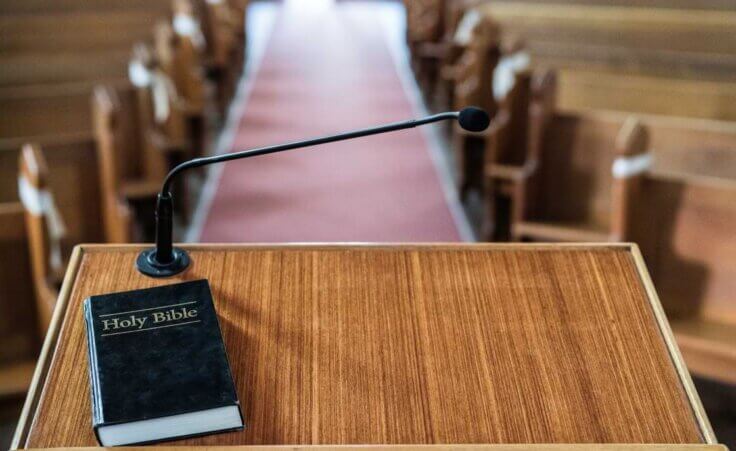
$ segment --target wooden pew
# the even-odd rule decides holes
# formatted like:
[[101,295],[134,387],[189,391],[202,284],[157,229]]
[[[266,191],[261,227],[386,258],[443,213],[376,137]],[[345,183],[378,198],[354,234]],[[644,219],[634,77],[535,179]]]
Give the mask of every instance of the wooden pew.
[[[26,251],[27,247],[22,208],[10,192],[2,192],[0,203],[0,221],[2,225],[0,232],[0,300],[0,338],[6,346],[0,349],[0,365],[20,359],[31,357],[35,352],[38,344],[35,323],[35,309],[33,301],[32,283],[29,270],[30,266]],[[15,183],[17,178],[13,177],[10,182]]]
[[[89,133],[37,137],[35,144],[42,148],[50,171],[51,187],[60,187],[62,195],[57,195],[57,205],[63,210],[69,211],[67,222],[69,240],[78,240],[84,237],[95,237],[99,240],[104,241],[101,224],[84,221],[85,212],[89,212],[89,216],[100,217],[100,203],[96,188],[98,184],[96,149],[93,136]],[[0,144],[0,161],[2,180],[0,184],[0,193],[4,193],[10,203],[19,202],[17,191],[17,164],[23,143],[19,140],[2,140]],[[72,179],[80,182],[69,183]],[[89,184],[86,180],[93,180]]]
[[455,64],[472,40],[480,17],[473,9],[479,0],[450,0],[445,3],[442,13],[442,36],[436,41],[424,41],[415,43],[412,48],[412,56],[416,61],[416,76],[425,95],[431,105],[441,110],[452,105],[452,94],[453,88],[452,81],[442,76],[442,72],[445,67]]
[[620,118],[589,114],[581,115],[556,114],[550,118],[544,133],[544,142],[539,159],[539,169],[527,175],[518,183],[530,183],[513,202],[517,204],[511,209],[520,216],[511,218],[511,236],[513,240],[556,241],[620,241],[622,233],[617,220],[622,208],[621,199],[615,194],[614,184],[626,184],[632,182],[631,178],[613,178],[611,171],[615,158],[630,157],[644,153],[648,147],[645,127],[634,118],[628,118],[623,124]]
[[[499,42],[500,32],[495,23],[482,20],[476,26],[469,46],[455,65],[444,68],[443,76],[452,81],[455,92],[453,96],[453,109],[460,109],[473,105],[484,109],[496,117],[490,130],[482,133],[467,132],[458,127],[453,128],[453,146],[458,164],[460,193],[461,199],[465,200],[471,189],[481,189],[486,158],[487,153],[502,152],[495,141],[503,136],[494,130],[508,126],[514,130],[507,146],[519,146],[526,135],[526,108],[529,102],[529,85],[531,74],[527,68],[516,67],[513,62],[521,52],[517,46],[511,54],[503,54]],[[495,161],[495,157],[491,157],[491,161]]]
[[682,117],[736,121],[736,83],[673,79],[649,76],[614,74],[599,71],[561,70],[558,72],[559,82],[559,108],[568,111],[576,111],[588,109],[603,109]]
[[154,35],[154,45],[156,58],[162,71],[174,84],[178,98],[177,107],[183,116],[185,130],[178,129],[177,133],[183,133],[177,139],[187,140],[191,145],[194,154],[201,155],[205,152],[207,123],[206,118],[207,99],[206,94],[207,89],[198,48],[191,36],[181,36],[176,34],[169,23],[162,21],[156,24]]
[[[62,241],[62,255],[68,255],[72,244],[93,240],[105,240],[100,222],[100,203],[97,186],[97,162],[94,142],[89,134],[69,134],[65,136],[39,137],[38,142],[43,146],[48,166],[52,168],[49,175],[50,185],[56,194],[56,206],[64,213],[67,232],[67,238]],[[4,224],[23,223],[24,210],[19,197],[18,164],[21,149],[23,145],[21,141],[1,140],[0,146],[0,193],[3,199],[0,208],[4,213],[1,220]],[[30,289],[34,286],[31,273],[25,271],[31,267],[28,237],[25,227],[20,227],[13,239],[6,242],[7,250],[15,253],[8,261],[14,262],[15,268],[7,273],[12,274],[16,285]],[[14,299],[17,303],[27,302],[32,306],[35,295],[31,292]],[[31,309],[35,319],[37,314],[46,319],[49,311],[35,308]],[[43,321],[39,325],[41,332],[45,331]],[[0,304],[0,308],[5,308],[5,299]],[[39,328],[34,327],[34,336]],[[96,218],[88,221],[87,218]]]
[[[85,11],[80,3],[79,11],[63,13],[19,14],[3,17],[3,44],[11,45],[13,39],[39,39],[39,51],[0,52],[0,85],[0,138],[31,137],[62,132],[80,132],[90,130],[89,98],[93,85],[100,82],[119,84],[125,83],[128,66],[131,42],[139,36],[148,37],[153,35],[153,24],[157,17],[171,17],[172,6],[171,0],[167,0],[165,10],[159,6],[164,3],[157,1],[150,11],[133,1],[128,9],[112,6],[89,5],[92,12]],[[201,71],[193,66],[205,63],[196,58],[187,37],[175,35],[174,65],[178,67],[172,74],[181,94],[190,103],[188,125],[193,136],[189,136],[195,149],[204,149],[206,125],[202,122],[205,100]],[[194,10],[187,1],[175,1],[176,12],[192,14]],[[47,34],[31,32],[36,28],[51,29],[57,39],[46,39]],[[236,85],[234,81],[225,90],[229,93],[220,99],[225,106]],[[193,67],[190,71],[178,70],[183,66]],[[190,47],[189,58],[184,57],[186,53],[183,49]],[[243,11],[235,7],[226,11]],[[229,61],[236,64],[242,57]],[[108,38],[119,41],[108,42]],[[67,36],[71,39],[65,44]]]
[[[628,116],[622,113],[598,111],[584,111],[577,114],[555,110],[555,93],[553,77],[549,73],[543,82],[532,90],[532,99],[529,108],[529,136],[526,144],[505,147],[506,151],[489,152],[486,185],[494,194],[485,196],[492,206],[505,205],[508,211],[495,214],[495,219],[510,217],[513,224],[537,214],[555,223],[554,215],[561,215],[557,220],[562,222],[571,221],[575,214],[589,210],[596,205],[604,206],[598,219],[589,220],[587,230],[593,224],[600,224],[594,228],[601,232],[609,229],[610,222],[604,219],[610,199],[605,193],[610,185],[610,166],[614,157],[612,145],[616,131],[622,128]],[[726,122],[637,114],[637,118],[646,129],[649,141],[648,150],[653,156],[651,171],[655,173],[695,175],[736,179],[736,167],[729,163],[736,148],[736,125]],[[595,173],[597,181],[592,188],[580,181],[579,191],[588,192],[600,191],[599,199],[577,205],[553,194],[559,183],[565,186],[575,179],[575,172],[584,178]],[[494,123],[491,134],[503,133],[504,127]],[[501,111],[494,122],[502,122],[507,115]],[[489,143],[503,140],[503,136],[492,136]],[[591,155],[603,151],[601,159],[595,160]],[[556,240],[554,236],[540,236],[536,239]],[[575,149],[579,149],[581,157],[575,157]],[[533,176],[537,170],[547,175]],[[526,203],[536,199],[536,206]],[[536,181],[544,186],[533,186]],[[604,233],[597,238],[606,237]]]
[[[21,384],[26,386],[17,391],[18,378],[10,377],[19,362],[32,362],[40,345],[38,338],[32,279],[31,277],[22,207],[14,196],[15,192],[0,191],[0,266],[0,341],[4,345],[0,350],[0,378],[6,382],[0,384],[0,399],[22,395],[30,378]],[[16,177],[12,175],[7,184],[16,183]],[[4,165],[6,159],[0,156]],[[11,163],[11,169],[16,164]]]
[[[486,16],[482,16],[473,8],[466,5],[466,9],[456,8],[455,15],[460,17],[452,39],[441,44],[444,49],[439,56],[440,71],[439,80],[431,93],[430,99],[437,108],[444,110],[457,107],[458,103],[464,106],[472,104],[482,107],[495,102],[483,96],[488,93],[492,94],[491,80],[501,56],[499,52],[507,54],[501,46],[501,33],[497,23]],[[474,87],[471,94],[463,93],[463,88],[457,85],[464,84],[468,90],[468,80],[474,78],[478,82],[483,82],[483,86]],[[462,98],[456,101],[455,95],[459,87],[458,95]],[[490,67],[483,66],[489,63]],[[493,105],[488,106],[493,110]],[[476,103],[466,103],[471,101]]]
[[195,107],[189,104],[180,94],[173,79],[168,76],[161,61],[150,46],[140,43],[135,46],[130,62],[130,78],[134,88],[136,100],[137,129],[143,148],[143,171],[149,179],[162,180],[175,161],[192,155],[194,143],[190,139],[192,135],[187,122],[187,117]]
[[[125,79],[130,39],[151,36],[150,17],[170,14],[170,1],[122,2],[78,2],[63,0],[52,2],[25,0],[21,3],[9,1],[0,4],[0,42],[0,106],[0,165],[4,169],[16,168],[21,144],[31,139],[41,147],[49,162],[51,186],[62,187],[59,210],[67,210],[69,237],[62,242],[65,252],[71,243],[82,241],[105,241],[100,203],[90,197],[98,194],[89,183],[81,184],[85,176],[98,176],[96,142],[90,134],[92,118],[89,105],[92,82],[108,78],[116,87],[129,85]],[[12,262],[13,267],[0,268],[0,338],[6,346],[0,351],[0,400],[25,390],[33,365],[23,363],[34,353],[38,343],[34,329],[35,316],[29,260],[23,209],[17,194],[17,171],[3,175],[0,185],[0,221],[4,225],[0,238],[0,256],[3,262]],[[92,224],[80,223],[80,218],[96,217]],[[120,19],[100,23],[101,18],[112,18],[111,12]],[[98,70],[87,72],[85,66],[96,66]],[[120,56],[118,49],[125,49],[124,60]],[[47,38],[51,29],[56,40]],[[126,241],[120,233],[116,241]],[[37,33],[35,29],[44,29],[47,33]],[[117,26],[126,32],[115,32]],[[61,14],[45,14],[53,10]]]
[[646,116],[641,118],[649,131],[654,165],[644,176],[636,192],[637,202],[631,205],[628,213],[630,234],[626,239],[640,244],[658,290],[672,323],[678,343],[691,370],[697,374],[731,384],[736,383],[736,293],[736,249],[733,238],[733,230],[736,225],[736,123]]
[[[637,190],[637,203],[631,205],[628,214],[632,222],[631,239],[639,243],[661,300],[668,314],[679,346],[690,370],[699,375],[732,384],[736,383],[736,245],[733,232],[736,227],[736,180],[661,172],[645,174]],[[711,157],[736,169],[736,151],[732,151],[728,162],[721,154]],[[704,149],[699,152],[706,159],[709,151]]]
[[0,14],[4,15],[13,14],[23,14],[76,13],[105,12],[146,11],[156,11],[162,13],[168,13],[170,10],[170,0],[126,0],[122,2],[118,0],[97,0],[93,1],[85,0],[4,0],[0,5]]
[[[155,227],[151,213],[155,204],[156,196],[166,173],[177,163],[192,156],[192,143],[187,139],[191,136],[182,106],[175,97],[176,93],[167,94],[168,116],[157,118],[154,88],[153,77],[165,77],[149,49],[144,45],[138,45],[132,62],[145,71],[143,80],[134,81],[134,87],[122,89],[101,85],[95,89],[92,104],[95,133],[102,164],[101,173],[105,178],[102,183],[108,206],[116,211],[106,211],[108,233],[113,237],[129,236],[134,241],[149,241],[153,239]],[[174,186],[181,198],[177,207],[185,221],[189,212],[188,185],[185,177]],[[136,226],[133,232],[121,232],[113,230],[119,221],[120,209],[129,210]],[[128,239],[113,238],[117,241]]]
[[[476,27],[477,33],[470,41],[470,45],[464,50],[462,55],[454,65],[443,69],[443,78],[453,81],[453,108],[460,109],[469,106],[475,106],[485,109],[492,117],[497,111],[497,105],[492,92],[493,71],[497,67],[500,57],[500,47],[498,43],[498,30],[491,27]],[[461,199],[465,199],[471,186],[477,186],[479,178],[479,170],[482,166],[482,160],[483,150],[488,133],[474,133],[465,131],[458,127],[453,126],[453,147],[456,157]]]
[[436,84],[438,66],[433,65],[434,61],[427,60],[417,55],[417,47],[431,43],[440,43],[444,33],[444,13],[447,0],[404,0],[406,12],[406,37],[411,59],[411,65],[420,87],[430,88]]
[[595,68],[633,74],[663,75],[674,78],[727,80],[736,62],[735,36],[733,30],[736,19],[736,12],[620,7],[552,5],[494,1],[481,6],[481,10],[500,22],[506,32],[523,37],[536,60],[543,64],[552,63],[559,68]]
[[99,160],[103,221],[107,237],[110,242],[129,242],[139,240],[152,233],[153,224],[151,217],[161,180],[159,173],[154,177],[149,174],[145,162],[145,152],[152,149],[144,143],[143,136],[137,129],[140,125],[137,92],[131,89],[119,91],[109,86],[101,86],[95,89],[92,100],[94,132]]
[[205,66],[209,77],[217,84],[218,104],[221,112],[224,112],[230,100],[234,95],[239,77],[242,72],[245,60],[245,5],[239,5],[235,2],[224,0],[207,0],[199,2],[199,15],[202,19],[201,24],[207,45]]
[[36,296],[40,331],[45,331],[49,325],[66,265],[61,254],[61,240],[65,238],[65,227],[61,216],[55,204],[53,193],[49,189],[49,179],[48,168],[38,146],[30,144],[23,147],[19,160],[19,192],[25,215],[26,232],[28,237],[33,277],[33,284]]
[[[91,130],[91,118],[89,100],[93,86],[90,82],[0,88],[0,139],[17,138],[30,138],[58,134],[76,133],[80,134],[87,133]],[[115,86],[126,86],[130,84],[126,79],[112,81],[108,83]]]
[[553,4],[596,6],[615,6],[630,7],[653,8],[676,9],[713,10],[732,11],[736,11],[736,4],[728,0],[699,0],[695,2],[691,0],[514,0],[518,3]]
[[482,230],[483,237],[493,241],[498,240],[505,241],[510,239],[510,219],[520,217],[520,211],[514,210],[522,204],[514,200],[524,198],[526,190],[531,187],[529,183],[522,183],[535,171],[539,164],[539,157],[543,141],[541,135],[546,128],[555,105],[556,81],[554,72],[548,71],[532,74],[527,70],[514,73],[515,79],[513,86],[501,104],[487,134],[478,186],[486,203],[486,211],[483,217]]
[[736,166],[733,159],[736,154],[736,123],[731,122],[646,115],[638,116],[649,130],[651,151],[654,156],[654,163],[650,172],[667,177],[712,177],[736,181]]
[[[3,345],[0,349],[0,413],[23,398],[29,385],[40,343],[37,325],[34,293],[27,248],[23,208],[17,200],[17,175],[14,170],[16,166],[14,158],[6,158],[8,152],[0,146],[0,172],[2,176],[0,183],[0,258],[0,341]],[[18,156],[15,151],[12,156]]]
[[[4,102],[0,108],[0,115],[3,119],[0,130],[0,145],[18,151],[24,141],[38,141],[44,149],[49,142],[54,145],[56,135],[70,147],[73,140],[79,139],[78,144],[83,147],[95,144],[92,136],[93,120],[90,101],[91,89],[85,84],[80,86],[79,92],[67,93],[62,86],[51,90],[48,95],[24,98],[19,94],[20,99],[16,102]],[[127,140],[121,157],[137,163],[135,179],[140,179],[139,174],[145,174],[145,180],[158,184],[173,163],[191,152],[189,129],[179,107],[173,99],[169,99],[172,103],[169,107],[170,115],[159,123],[155,119],[151,86],[134,89],[127,80],[109,86],[114,89],[124,93],[125,104],[132,118],[124,132]],[[129,189],[131,196],[144,197],[153,195],[134,183]],[[152,237],[152,225],[147,226],[151,221],[146,219],[143,227],[148,233],[138,235],[139,239]],[[149,50],[145,48],[143,58],[152,58]],[[151,218],[149,213],[140,218]],[[15,180],[14,176],[8,180]]]
[[99,81],[119,79],[124,76],[127,65],[127,60],[130,52],[129,48],[124,50],[104,51],[92,53],[62,52],[47,55],[35,53],[31,54],[5,55],[0,56],[0,86],[15,86],[86,81]]
[[524,39],[532,55],[535,65],[559,69],[560,87],[560,106],[565,109],[599,108],[717,119],[733,119],[736,115],[733,107],[734,85],[731,75],[736,69],[736,37],[732,31],[736,25],[736,12],[602,6],[588,6],[499,1],[482,5],[479,9],[500,23],[507,37]]
[[201,18],[200,25],[206,44],[200,54],[200,61],[210,79],[215,83],[217,104],[220,114],[224,114],[235,93],[245,62],[245,10],[235,2],[224,0],[201,0],[188,7],[186,2],[175,2],[174,7],[175,12],[189,14],[193,13]]
[[[0,54],[31,54],[52,55],[58,52],[93,52],[103,50],[127,50],[132,42],[149,37],[155,21],[171,13],[153,7],[152,9],[110,11],[40,12],[29,14],[0,14],[0,28],[3,38],[0,42]],[[86,2],[91,5],[96,2]]]

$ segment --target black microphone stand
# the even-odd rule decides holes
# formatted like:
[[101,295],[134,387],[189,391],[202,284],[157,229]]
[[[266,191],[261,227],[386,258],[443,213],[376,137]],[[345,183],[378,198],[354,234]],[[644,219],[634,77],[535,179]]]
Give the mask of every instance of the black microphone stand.
[[449,119],[457,119],[461,127],[469,131],[478,132],[485,130],[489,124],[488,115],[481,109],[470,107],[458,112],[445,112],[420,119],[400,122],[302,141],[300,141],[207,157],[193,159],[182,163],[173,168],[164,179],[161,190],[157,197],[155,217],[156,223],[156,246],[141,252],[136,261],[136,267],[141,273],[153,277],[168,277],[180,273],[190,265],[190,258],[184,250],[173,246],[173,204],[170,188],[173,178],[185,170],[211,164],[252,157],[367,136],[410,128]]

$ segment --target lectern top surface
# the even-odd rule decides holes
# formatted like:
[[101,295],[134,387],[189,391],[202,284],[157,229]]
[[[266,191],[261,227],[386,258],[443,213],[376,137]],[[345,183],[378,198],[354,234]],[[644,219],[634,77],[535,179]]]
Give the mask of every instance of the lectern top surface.
[[246,422],[246,430],[175,442],[188,445],[527,443],[705,443],[714,440],[636,249],[629,246],[476,245],[336,246],[209,246],[190,246],[193,265],[182,276],[164,280],[145,278],[133,268],[139,246],[88,246],[78,249],[69,270],[56,315],[17,436],[21,447],[93,446],[82,301],[90,295],[135,289],[202,278],[209,279]]

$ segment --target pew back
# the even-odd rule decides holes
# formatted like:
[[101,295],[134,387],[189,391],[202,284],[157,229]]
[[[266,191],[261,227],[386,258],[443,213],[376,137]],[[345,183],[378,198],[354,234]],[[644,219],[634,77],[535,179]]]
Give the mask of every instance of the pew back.
[[80,133],[90,130],[89,97],[91,87],[86,84],[73,84],[72,85],[42,86],[0,90],[0,134],[0,138],[18,138],[40,136],[55,134]]
[[93,1],[85,0],[3,0],[0,4],[0,15],[17,14],[60,13],[122,12],[135,11],[157,11],[163,13],[170,11],[170,0],[127,0],[123,1],[115,0],[97,0]]
[[597,6],[592,7],[545,4],[528,4],[504,1],[495,1],[483,5],[483,11],[499,21],[506,31],[524,38],[539,64],[551,64],[559,68],[595,68],[633,74],[637,73],[679,78],[729,80],[736,63],[736,34],[733,30],[736,23],[736,12]]
[[[556,112],[542,137],[540,188],[538,202],[542,217],[550,215],[560,220],[580,219],[581,214],[597,223],[608,224],[600,221],[608,212],[611,165],[614,157],[612,142],[617,129],[620,129],[629,115],[617,112],[588,110],[579,114]],[[679,177],[711,177],[736,180],[736,125],[723,121],[698,120],[650,115],[635,116],[647,130],[649,151],[653,154],[653,164],[649,172],[666,178]],[[562,204],[558,203],[555,193],[590,190],[593,194],[591,199],[599,199],[590,205],[566,202]]]
[[[60,51],[75,52],[87,52],[109,49],[128,49],[133,40],[147,38],[156,19],[165,15],[166,11],[151,10],[100,12],[77,11],[73,12],[42,12],[30,14],[0,14],[0,54],[6,55],[14,53],[29,53],[48,56]],[[97,2],[86,2],[91,5]]]
[[94,52],[79,53],[71,51],[49,54],[25,53],[9,55],[0,55],[0,86],[16,86],[57,83],[119,79],[125,77],[130,50],[127,48],[123,50],[109,50]]
[[657,116],[640,116],[651,134],[650,146],[655,157],[655,164],[653,170],[656,174],[712,177],[736,180],[736,124],[730,122],[673,118]]
[[502,25],[505,39],[523,38],[532,55],[535,66],[558,68],[560,81],[560,107],[565,110],[591,108],[716,119],[736,120],[736,86],[732,78],[736,65],[736,11],[720,10],[700,10],[652,7],[555,4],[548,2],[515,2],[501,0],[484,4],[480,9]]
[[609,229],[611,209],[611,168],[615,155],[614,151],[616,138],[623,124],[623,118],[617,115],[597,114],[578,115],[574,114],[558,113],[550,118],[543,139],[543,146],[540,157],[540,168],[536,190],[535,212],[531,212],[531,217],[541,217],[554,222],[584,223],[594,225],[603,230]]
[[616,6],[654,8],[681,9],[714,10],[736,11],[736,5],[730,0],[700,0],[696,1],[690,0],[514,0],[519,3],[529,3],[577,5],[594,6]]

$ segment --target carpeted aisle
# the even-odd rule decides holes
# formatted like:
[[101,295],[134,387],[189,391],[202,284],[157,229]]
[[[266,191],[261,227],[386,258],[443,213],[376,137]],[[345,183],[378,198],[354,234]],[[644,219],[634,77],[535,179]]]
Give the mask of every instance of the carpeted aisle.
[[[228,163],[222,170],[202,227],[200,240],[204,242],[322,242],[328,241],[403,242],[459,241],[460,237],[430,155],[428,142],[418,129]],[[312,0],[285,2],[276,22],[252,86],[234,141],[233,150],[262,146],[410,118],[416,115],[403,88],[390,53],[377,9],[337,2]]]

